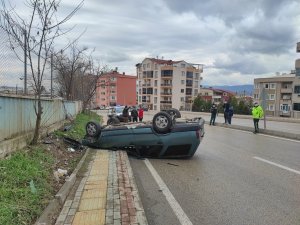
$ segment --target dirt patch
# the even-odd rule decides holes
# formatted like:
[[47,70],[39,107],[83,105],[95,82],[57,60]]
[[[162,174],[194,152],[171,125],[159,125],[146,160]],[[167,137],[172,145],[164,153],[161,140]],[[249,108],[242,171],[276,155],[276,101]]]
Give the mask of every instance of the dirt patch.
[[[76,148],[70,144],[65,142],[62,137],[60,138],[53,134],[50,135],[42,139],[41,143],[46,150],[53,156],[54,162],[52,167],[53,173],[52,185],[54,189],[54,193],[57,193],[62,186],[65,182],[66,177],[71,175],[80,160],[85,153],[86,149],[87,148],[81,147]],[[66,170],[66,174],[62,173]]]

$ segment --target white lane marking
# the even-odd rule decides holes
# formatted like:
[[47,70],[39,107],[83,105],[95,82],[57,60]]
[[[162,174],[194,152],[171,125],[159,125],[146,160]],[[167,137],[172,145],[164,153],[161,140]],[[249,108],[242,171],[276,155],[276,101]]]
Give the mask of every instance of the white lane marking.
[[175,214],[180,222],[181,225],[193,225],[179,204],[174,197],[170,191],[167,186],[156,171],[148,159],[145,159],[144,161],[147,167],[151,173],[158,185],[162,192],[165,196],[169,204],[173,210]]
[[258,157],[254,156],[256,157],[252,157],[256,159],[264,162],[278,167],[286,170],[297,174],[300,175],[300,171],[292,169],[288,167],[272,162],[262,158]]

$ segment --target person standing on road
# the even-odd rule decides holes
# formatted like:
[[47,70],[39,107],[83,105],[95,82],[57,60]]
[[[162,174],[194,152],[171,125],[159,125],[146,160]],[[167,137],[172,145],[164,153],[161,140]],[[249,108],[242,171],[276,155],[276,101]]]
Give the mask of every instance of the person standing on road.
[[127,123],[128,122],[129,112],[128,113],[129,108],[127,106],[127,104],[123,110],[122,115],[124,119],[124,122]]
[[228,124],[228,114],[230,106],[230,103],[225,101],[223,105],[224,114],[224,118],[225,122],[223,123]]
[[233,115],[233,106],[230,106],[228,112],[228,117],[227,118],[228,124],[231,124],[232,119]]
[[217,114],[217,108],[215,104],[213,103],[211,108],[210,111],[211,112],[210,125],[215,125],[215,121]]
[[138,122],[138,118],[137,120],[138,116],[138,110],[137,112],[136,107],[133,107],[133,108],[131,112],[132,122]]
[[138,111],[139,122],[142,122],[143,118],[144,111],[142,107],[140,107]]
[[255,101],[254,106],[252,109],[252,115],[254,124],[254,128],[255,130],[253,132],[254,134],[259,133],[259,128],[258,123],[259,125],[259,121],[264,115],[264,113],[262,107],[256,102]]

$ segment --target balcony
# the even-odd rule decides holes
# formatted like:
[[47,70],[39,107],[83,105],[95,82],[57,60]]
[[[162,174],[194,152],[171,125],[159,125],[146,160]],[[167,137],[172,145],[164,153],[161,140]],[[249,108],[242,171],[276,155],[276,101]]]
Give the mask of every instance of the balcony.
[[172,83],[163,83],[162,82],[161,87],[172,87]]
[[283,93],[292,93],[293,92],[292,88],[281,88],[280,92]]
[[168,95],[166,96],[172,95],[172,92],[161,92],[161,95]]
[[160,101],[161,104],[172,104],[172,101]]

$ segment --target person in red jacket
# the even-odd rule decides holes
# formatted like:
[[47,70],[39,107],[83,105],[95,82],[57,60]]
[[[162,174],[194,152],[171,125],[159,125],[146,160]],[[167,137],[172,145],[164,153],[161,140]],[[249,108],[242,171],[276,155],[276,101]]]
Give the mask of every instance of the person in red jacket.
[[138,114],[139,122],[142,122],[143,118],[144,109],[143,111],[142,107],[140,107],[138,111]]

